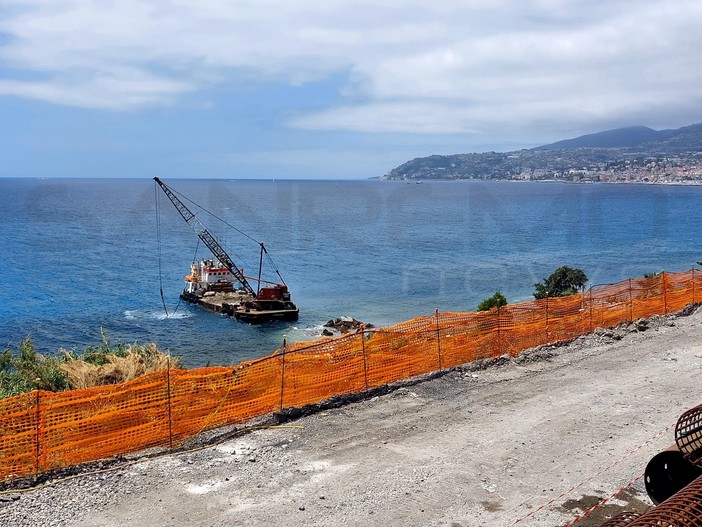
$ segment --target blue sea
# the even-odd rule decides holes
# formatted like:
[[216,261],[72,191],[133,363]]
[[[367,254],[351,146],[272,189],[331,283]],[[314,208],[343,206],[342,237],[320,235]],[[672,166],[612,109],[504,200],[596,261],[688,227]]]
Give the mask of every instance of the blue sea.
[[[300,309],[299,322],[252,326],[178,302],[192,259],[209,255],[166,197],[160,193],[160,238],[157,233],[156,188],[152,179],[0,179],[2,251],[0,318],[0,346],[15,346],[28,335],[41,353],[51,354],[62,348],[81,350],[100,341],[105,330],[113,342],[155,342],[163,349],[182,357],[187,366],[231,364],[272,353],[286,337],[290,341],[313,340],[327,320],[344,315],[382,326],[441,311],[472,311],[482,299],[500,289],[511,303],[531,299],[535,284],[562,264],[584,269],[592,285],[613,282],[651,272],[688,270],[701,259],[702,187],[674,186],[461,181],[451,182],[190,180],[165,180],[172,188],[252,238],[265,243]],[[245,274],[255,274],[258,267],[258,244],[203,211],[197,215],[216,235]],[[164,310],[158,290],[162,282],[169,316]]]

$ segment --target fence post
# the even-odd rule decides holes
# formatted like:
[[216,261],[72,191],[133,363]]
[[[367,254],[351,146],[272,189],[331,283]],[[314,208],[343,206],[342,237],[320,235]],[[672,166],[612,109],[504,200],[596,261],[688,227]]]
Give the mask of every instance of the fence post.
[[39,475],[41,466],[40,465],[40,456],[41,442],[40,438],[41,424],[40,396],[40,391],[36,390],[35,404],[36,408],[36,433],[35,456],[35,474]]
[[440,332],[439,315],[439,311],[438,306],[435,310],[435,320],[437,336],[437,342],[438,362],[438,366],[439,370],[442,370],[442,362],[441,345]]
[[695,268],[693,264],[692,271],[692,303],[695,304]]
[[548,301],[548,297],[546,297],[545,300],[545,319],[546,343],[550,343],[549,330],[549,318]]
[[169,441],[169,449],[173,448],[172,418],[171,388],[170,369],[170,353],[167,357],[167,401],[168,419]]
[[633,322],[634,320],[634,297],[632,296],[631,289],[631,277],[629,277],[629,322]]
[[281,378],[281,382],[280,405],[280,411],[284,410],[283,409],[284,388],[285,372],[285,364],[286,344],[286,340],[285,335],[283,339],[282,350],[282,357]]
[[497,335],[498,353],[498,357],[502,355],[501,335],[500,322],[500,313],[501,307],[497,305]]
[[593,305],[592,296],[592,285],[589,289],[589,333],[592,333],[594,329],[593,327],[592,316]]
[[662,277],[663,286],[664,306],[664,314],[668,315],[667,314],[667,273],[663,270]]
[[365,324],[360,324],[360,330],[362,349],[363,364],[364,374],[364,382],[365,388],[367,391],[368,387],[367,361],[365,347]]

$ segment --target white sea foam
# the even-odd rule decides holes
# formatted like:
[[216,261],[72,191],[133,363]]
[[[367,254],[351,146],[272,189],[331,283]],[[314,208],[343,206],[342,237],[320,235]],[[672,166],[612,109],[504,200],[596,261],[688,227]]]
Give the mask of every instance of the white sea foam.
[[149,319],[154,320],[178,320],[188,318],[193,314],[186,311],[180,311],[173,313],[165,314],[167,313],[161,311],[141,310],[124,310],[124,315],[127,320],[145,320]]
[[312,325],[304,327],[300,327],[294,326],[291,329],[298,332],[309,335],[310,334],[315,335],[319,335],[324,330],[325,326],[320,324],[318,325]]
[[178,311],[178,312],[166,314],[162,312],[158,312],[152,313],[152,318],[159,320],[172,319],[176,320],[181,319],[185,319],[191,317],[192,315],[191,313],[184,311]]

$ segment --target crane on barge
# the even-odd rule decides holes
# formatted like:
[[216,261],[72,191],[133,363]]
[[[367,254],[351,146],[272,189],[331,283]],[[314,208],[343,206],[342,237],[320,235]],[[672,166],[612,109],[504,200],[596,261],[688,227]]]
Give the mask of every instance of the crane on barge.
[[[167,196],[181,216],[212,254],[215,260],[201,260],[191,266],[191,273],[185,278],[186,286],[181,296],[182,300],[233,316],[238,320],[253,323],[260,323],[275,320],[293,321],[298,319],[299,309],[292,301],[288,288],[277,269],[276,271],[282,283],[269,282],[261,279],[263,256],[269,254],[263,243],[259,242],[260,252],[258,278],[246,277],[219,242],[192,211],[179,199],[175,192],[158,178],[154,177],[156,183]],[[233,303],[221,302],[217,297],[228,293],[227,300],[232,299]],[[258,286],[255,291],[247,278],[257,280]],[[239,289],[235,290],[230,279],[236,280],[240,285]],[[262,287],[262,283],[268,284]]]

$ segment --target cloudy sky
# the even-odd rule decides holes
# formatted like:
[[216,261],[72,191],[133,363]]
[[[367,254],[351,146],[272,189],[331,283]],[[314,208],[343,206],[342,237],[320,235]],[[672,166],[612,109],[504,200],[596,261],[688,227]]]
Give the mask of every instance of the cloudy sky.
[[677,127],[702,121],[702,3],[698,0],[399,0],[151,0],[0,0],[0,177],[152,177],[301,178],[363,178],[379,176],[411,158],[432,154],[519,149],[620,126],[645,125],[656,129]]

